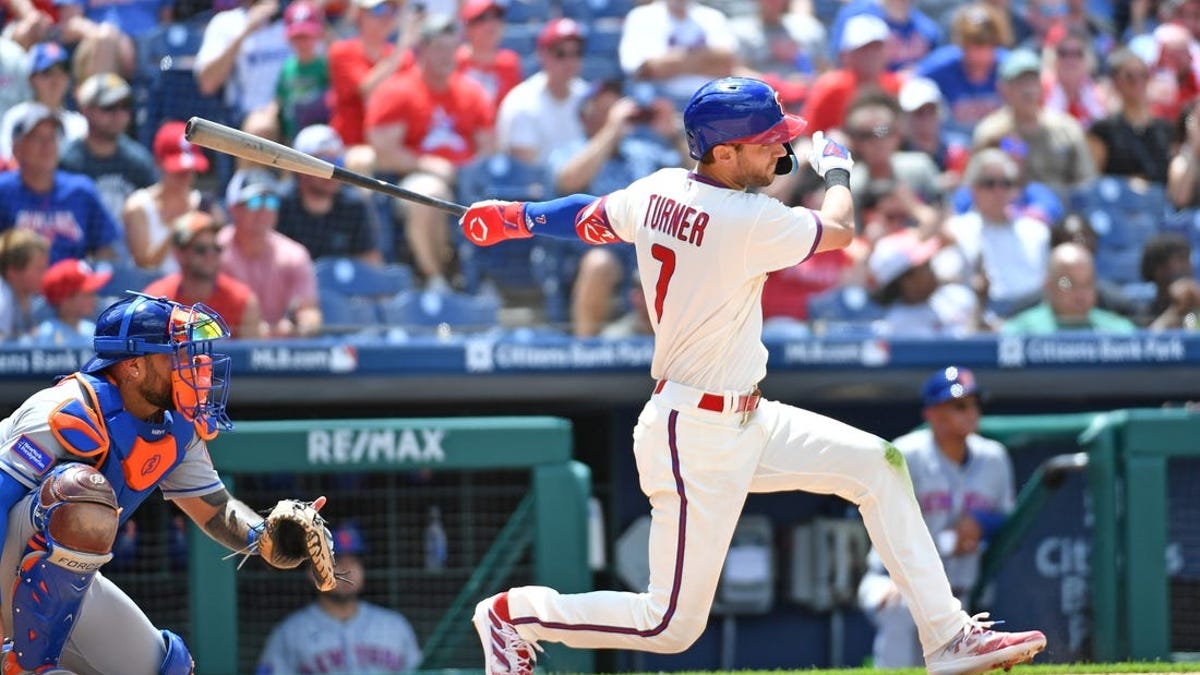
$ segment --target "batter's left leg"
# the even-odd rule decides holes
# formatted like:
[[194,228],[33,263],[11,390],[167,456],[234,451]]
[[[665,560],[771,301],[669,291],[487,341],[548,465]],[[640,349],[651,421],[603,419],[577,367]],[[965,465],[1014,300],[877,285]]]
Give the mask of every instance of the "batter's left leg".
[[531,656],[532,643],[543,639],[581,648],[616,648],[674,654],[689,647],[704,631],[726,552],[736,526],[762,442],[761,431],[740,427],[736,415],[722,416],[701,411],[689,414],[652,401],[646,407],[636,428],[634,444],[642,490],[650,498],[652,521],[649,548],[651,574],[649,588],[643,593],[602,591],[568,596],[544,587],[514,588],[504,596],[480,603],[474,622],[489,656],[489,673],[523,673]]

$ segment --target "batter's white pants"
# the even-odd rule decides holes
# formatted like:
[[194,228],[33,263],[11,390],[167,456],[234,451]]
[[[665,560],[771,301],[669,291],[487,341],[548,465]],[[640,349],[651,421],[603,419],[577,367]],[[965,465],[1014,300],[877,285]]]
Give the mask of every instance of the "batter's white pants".
[[[84,596],[78,617],[63,650],[59,666],[81,675],[159,675],[166,649],[160,633],[130,598],[111,581],[97,572]],[[3,603],[4,627],[9,635],[12,630],[12,597],[13,585],[24,549],[34,530],[31,518],[30,505],[36,491],[17,502],[8,513],[8,528],[0,558],[0,597]]]
[[692,645],[705,628],[724,560],[747,494],[798,490],[840,496],[858,506],[871,539],[912,611],[926,655],[943,646],[962,630],[968,619],[950,590],[939,555],[924,523],[901,454],[886,441],[838,421],[782,403],[764,400],[744,426],[740,414],[708,412],[694,407],[696,392],[670,385],[645,405],[633,434],[640,484],[651,504],[650,587],[643,593],[600,591],[567,596],[545,587],[525,587],[509,590],[508,604],[513,623],[523,639],[559,642],[576,648],[613,648],[676,654]]

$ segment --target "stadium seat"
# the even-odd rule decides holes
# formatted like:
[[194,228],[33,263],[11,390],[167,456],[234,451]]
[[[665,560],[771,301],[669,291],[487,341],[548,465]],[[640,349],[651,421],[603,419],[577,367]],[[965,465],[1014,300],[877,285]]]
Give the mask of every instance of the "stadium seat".
[[544,23],[552,17],[551,5],[549,0],[508,0],[506,4],[505,21],[511,23],[520,23],[531,22]]
[[[526,201],[546,200],[554,196],[552,177],[546,166],[526,163],[504,154],[495,154],[471,162],[459,170],[457,195],[460,203],[467,204],[486,199]],[[531,268],[530,256],[535,246],[534,239],[510,241],[501,246],[478,248],[459,235],[457,250],[466,290],[472,293],[479,291],[482,282],[489,278],[504,288],[533,288],[538,285]]]
[[227,121],[227,112],[220,94],[205,97],[200,92],[194,76],[194,61],[202,40],[205,27],[212,15],[211,11],[197,14],[185,21],[160,25],[138,40],[137,49],[138,58],[136,71],[131,83],[135,101],[135,125],[138,139],[148,147],[152,146],[154,134],[164,120],[186,120],[195,115],[223,123]]
[[562,15],[590,25],[590,23],[598,19],[623,19],[637,3],[635,0],[561,0],[560,7]]
[[108,282],[98,292],[98,296],[105,298],[109,297],[118,298],[125,295],[126,291],[141,291],[152,282],[158,279],[161,275],[155,271],[150,271],[131,265],[119,265],[111,267],[112,275]]
[[323,333],[342,335],[373,331],[381,326],[381,313],[379,301],[368,297],[347,295],[322,288],[319,292],[319,302],[323,319]]
[[831,289],[822,293],[810,296],[808,300],[808,316],[810,321],[837,322],[857,322],[865,324],[884,317],[884,309],[871,299],[865,288],[855,285],[848,285]]
[[1163,186],[1111,176],[1104,176],[1077,190],[1072,196],[1073,207],[1085,216],[1097,236],[1096,267],[1098,276],[1117,283],[1138,282],[1141,250],[1148,239],[1166,227],[1168,203]]
[[352,258],[319,258],[314,265],[320,293],[329,291],[348,296],[377,297],[391,296],[413,288],[413,274],[408,266],[400,264],[392,264],[381,266],[370,265],[360,260]]
[[444,323],[457,332],[479,332],[494,328],[498,323],[499,301],[496,296],[487,294],[472,295],[452,292],[409,291],[385,300],[381,305],[382,313],[385,323],[409,329],[436,329]]
[[536,23],[514,23],[510,21],[505,23],[503,35],[499,47],[511,49],[521,56],[531,54],[535,51],[537,35],[541,29],[541,25]]

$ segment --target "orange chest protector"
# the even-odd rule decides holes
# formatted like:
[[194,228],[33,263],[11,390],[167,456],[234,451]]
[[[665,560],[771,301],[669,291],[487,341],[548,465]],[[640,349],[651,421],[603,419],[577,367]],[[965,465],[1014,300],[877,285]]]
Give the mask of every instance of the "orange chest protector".
[[183,461],[186,449],[195,432],[194,425],[169,411],[164,412],[162,422],[152,423],[135,418],[125,410],[116,387],[105,378],[83,373],[77,373],[61,382],[59,386],[79,386],[84,395],[84,402],[74,397],[52,412],[49,420],[51,431],[66,450],[93,465],[111,482],[121,508],[122,523],[162,480]]

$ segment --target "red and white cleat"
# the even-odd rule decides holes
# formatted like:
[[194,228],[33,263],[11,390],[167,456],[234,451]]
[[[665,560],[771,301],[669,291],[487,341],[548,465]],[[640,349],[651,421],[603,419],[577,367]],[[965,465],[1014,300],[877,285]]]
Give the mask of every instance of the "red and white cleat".
[[537,642],[523,639],[511,623],[507,605],[507,593],[502,593],[486,599],[478,603],[472,620],[481,641],[485,658],[485,675],[532,675],[537,651],[543,651]]
[[995,622],[983,620],[988,617],[988,613],[981,613],[971,618],[969,623],[960,634],[939,650],[927,658],[927,670],[930,675],[972,675],[999,669],[1009,670],[1014,665],[1032,660],[1034,656],[1046,648],[1046,637],[1038,630],[1012,633],[990,630]]

